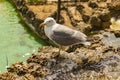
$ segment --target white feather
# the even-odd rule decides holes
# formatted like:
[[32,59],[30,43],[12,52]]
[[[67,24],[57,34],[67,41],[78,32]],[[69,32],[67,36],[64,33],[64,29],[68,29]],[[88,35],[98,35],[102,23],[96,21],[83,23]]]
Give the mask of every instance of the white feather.
[[84,44],[86,46],[90,46],[91,44],[91,42],[85,42],[81,43]]

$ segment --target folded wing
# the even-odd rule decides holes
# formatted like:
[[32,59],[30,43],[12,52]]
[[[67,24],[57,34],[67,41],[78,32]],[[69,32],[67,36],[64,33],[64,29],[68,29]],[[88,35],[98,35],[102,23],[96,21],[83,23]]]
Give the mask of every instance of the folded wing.
[[57,26],[53,31],[53,35],[50,37],[57,43],[65,46],[70,45],[77,43],[85,42],[86,40],[87,35],[86,37],[86,35],[79,31],[74,30],[65,26],[57,24]]

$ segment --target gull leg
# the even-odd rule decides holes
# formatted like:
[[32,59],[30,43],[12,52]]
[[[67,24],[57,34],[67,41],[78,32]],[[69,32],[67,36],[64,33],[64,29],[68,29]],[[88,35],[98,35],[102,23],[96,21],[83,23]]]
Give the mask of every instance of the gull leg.
[[59,49],[59,51],[55,53],[54,57],[59,57],[60,56],[60,52],[62,48],[62,45],[58,45]]
[[59,55],[62,48],[62,45],[59,45],[59,53],[58,51]]

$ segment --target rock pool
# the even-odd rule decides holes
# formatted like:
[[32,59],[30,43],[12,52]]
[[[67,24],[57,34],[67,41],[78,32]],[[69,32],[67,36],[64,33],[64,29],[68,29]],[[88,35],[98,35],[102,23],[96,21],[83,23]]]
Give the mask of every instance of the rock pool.
[[46,43],[34,34],[28,27],[28,26],[25,25],[19,16],[18,13],[11,3],[7,0],[0,0],[0,71],[2,72],[6,70],[6,66],[18,61],[25,61],[29,55],[30,55],[34,52],[37,51],[38,47],[41,47],[42,45],[46,45]]

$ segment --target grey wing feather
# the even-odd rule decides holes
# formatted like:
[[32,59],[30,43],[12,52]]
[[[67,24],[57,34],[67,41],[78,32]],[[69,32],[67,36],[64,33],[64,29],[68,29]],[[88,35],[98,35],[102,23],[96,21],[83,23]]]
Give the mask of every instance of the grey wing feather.
[[53,33],[52,38],[56,43],[67,46],[67,45],[71,45],[77,43],[81,41],[86,41],[86,37],[88,37],[86,35],[78,31],[74,30],[62,25],[58,25],[58,27],[53,30]]
[[55,35],[63,38],[64,37],[69,37],[74,34],[74,30],[71,29],[67,27],[62,25],[58,25],[58,27],[53,30]]

